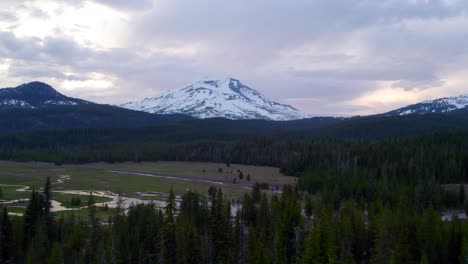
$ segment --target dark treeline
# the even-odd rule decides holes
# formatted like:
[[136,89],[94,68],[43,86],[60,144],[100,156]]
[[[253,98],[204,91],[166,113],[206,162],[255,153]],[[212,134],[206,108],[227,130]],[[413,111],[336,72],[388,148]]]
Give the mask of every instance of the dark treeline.
[[114,215],[104,220],[96,218],[96,209],[90,196],[88,217],[60,217],[50,212],[50,182],[48,181],[42,193],[32,192],[30,201],[23,218],[8,216],[5,208],[0,218],[0,258],[2,263],[225,263],[450,263],[465,263],[468,253],[468,225],[456,218],[449,222],[442,221],[439,213],[430,207],[422,212],[415,209],[409,198],[402,194],[394,206],[376,200],[372,205],[365,206],[350,199],[344,202],[337,208],[332,207],[326,197],[304,193],[289,186],[284,187],[282,194],[268,197],[256,187],[250,194],[246,193],[240,204],[226,199],[221,191],[211,186],[206,197],[189,191],[178,200],[171,192],[163,209],[150,204],[130,207],[126,213],[119,207]]
[[[416,181],[434,178],[441,183],[458,183],[468,178],[468,132],[448,133],[440,133],[416,137],[374,140],[366,139],[333,139],[329,138],[309,139],[295,139],[273,136],[231,135],[219,136],[212,134],[208,137],[193,135],[189,138],[175,136],[165,137],[150,128],[143,132],[139,130],[120,130],[114,133],[110,130],[75,130],[64,132],[46,132],[0,137],[0,159],[23,161],[45,161],[59,164],[68,163],[140,161],[157,161],[161,160],[226,162],[257,165],[267,165],[280,167],[287,174],[298,174],[305,171],[315,171],[332,170],[334,175],[357,174],[366,174],[370,177],[396,176],[401,180]],[[138,131],[142,133],[131,134]]]

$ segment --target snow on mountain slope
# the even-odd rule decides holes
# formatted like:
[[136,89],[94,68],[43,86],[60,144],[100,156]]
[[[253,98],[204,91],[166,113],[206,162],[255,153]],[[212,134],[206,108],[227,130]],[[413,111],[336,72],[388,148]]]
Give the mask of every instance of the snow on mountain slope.
[[147,98],[138,102],[131,102],[120,105],[125,108],[159,114],[184,114],[199,118],[208,118],[221,117],[231,119],[254,119],[277,120],[287,120],[302,119],[310,116],[288,105],[278,103],[273,101],[256,91],[242,84],[239,80],[230,78],[223,80],[219,80],[205,79],[194,83],[184,88],[173,90],[165,93],[157,97]]
[[395,110],[385,113],[385,115],[403,115],[416,114],[439,113],[443,113],[465,108],[468,107],[468,95],[462,95],[454,97],[449,97],[432,100],[423,101],[423,102],[411,105]]

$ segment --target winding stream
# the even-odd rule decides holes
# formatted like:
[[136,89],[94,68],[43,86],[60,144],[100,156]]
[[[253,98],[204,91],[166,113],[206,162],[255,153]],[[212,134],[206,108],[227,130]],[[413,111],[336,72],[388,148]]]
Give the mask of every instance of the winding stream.
[[[140,199],[121,196],[115,193],[107,191],[91,191],[92,195],[98,197],[103,197],[110,198],[111,201],[99,203],[95,203],[95,206],[104,207],[106,206],[110,208],[117,208],[120,201],[120,206],[123,210],[127,210],[130,206],[140,204],[153,204],[160,207],[164,207],[166,203],[165,201],[157,200],[144,200]],[[55,200],[51,200],[51,212],[57,212],[69,210],[79,210],[89,207],[85,206],[76,208],[68,208],[64,206],[59,202]],[[78,190],[59,190],[55,191],[52,191],[52,193],[68,194],[86,196],[90,195],[90,191]],[[15,186],[20,187],[15,191],[20,192],[31,192],[30,186],[18,185],[0,184],[0,186]],[[7,201],[2,201],[2,204],[13,204],[21,202],[29,201],[29,198],[23,198]],[[62,181],[70,178],[63,178],[52,184],[59,184],[64,182]],[[9,215],[23,216],[23,213],[14,213],[10,212]],[[142,193],[141,195],[149,196],[152,194]]]

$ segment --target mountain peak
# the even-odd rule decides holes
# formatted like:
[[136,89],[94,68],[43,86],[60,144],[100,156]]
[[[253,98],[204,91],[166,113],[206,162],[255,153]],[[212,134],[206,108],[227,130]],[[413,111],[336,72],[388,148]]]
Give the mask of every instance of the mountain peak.
[[33,82],[25,83],[17,87],[18,88],[28,87],[33,88],[37,88],[41,89],[42,88],[51,89],[55,90],[48,84],[43,82],[37,81],[31,81]]
[[45,83],[37,81],[33,81],[35,82],[31,82],[23,84],[15,88],[19,91],[28,93],[47,94],[52,95],[50,96],[55,96],[62,95],[52,87],[49,85]]
[[217,87],[217,88],[225,86],[227,87],[231,86],[236,87],[242,84],[238,79],[230,78],[221,79],[204,77],[199,80],[198,80],[187,86],[187,87],[191,86],[196,87],[204,87],[208,86]]
[[167,92],[157,97],[151,98],[147,98],[139,102],[131,102],[121,105],[122,107],[137,110],[160,114],[184,114],[199,118],[206,118],[221,117],[231,119],[251,119],[284,120],[301,119],[309,117],[309,116],[290,106],[272,101],[257,91],[245,85],[237,79],[233,78],[219,79],[207,78],[205,77],[185,87]]
[[88,104],[89,102],[82,100],[68,97],[60,93],[48,84],[42,82],[34,81],[35,82],[26,83],[14,88],[6,88],[0,89],[0,109],[23,108],[41,108],[53,105],[67,105]]

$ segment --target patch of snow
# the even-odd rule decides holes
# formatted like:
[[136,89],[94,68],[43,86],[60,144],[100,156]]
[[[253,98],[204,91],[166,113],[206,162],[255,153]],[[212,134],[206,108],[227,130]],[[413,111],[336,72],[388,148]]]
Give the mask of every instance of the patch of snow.
[[6,100],[0,101],[0,106],[14,106],[18,107],[29,108],[34,109],[35,107],[31,105],[27,102],[23,100],[9,99],[4,99]]
[[410,114],[414,112],[414,110],[410,109],[405,111],[404,111],[399,114],[402,115],[406,115]]
[[47,100],[49,101],[45,101],[44,104],[53,105],[77,105],[78,103],[72,101],[60,100]]

